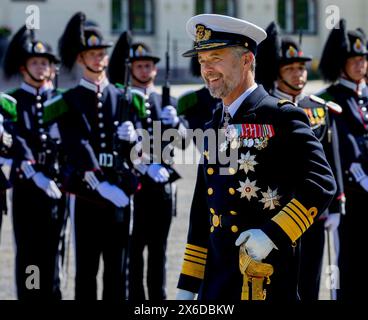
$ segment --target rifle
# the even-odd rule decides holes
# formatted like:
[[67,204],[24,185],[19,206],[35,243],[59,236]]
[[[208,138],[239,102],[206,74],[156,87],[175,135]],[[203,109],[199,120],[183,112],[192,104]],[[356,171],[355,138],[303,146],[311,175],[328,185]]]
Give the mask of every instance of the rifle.
[[[130,76],[130,53],[132,40],[130,32],[126,31],[122,35],[118,42],[123,46],[124,72],[123,93],[119,98],[116,120],[114,123],[115,127],[115,132],[113,138],[114,171],[117,175],[117,184],[119,187],[124,184],[127,188],[128,194],[133,194],[138,184],[137,180],[131,172],[127,164],[129,161],[130,147],[130,143],[126,141],[122,141],[118,138],[117,131],[118,126],[124,122],[129,120],[131,99]],[[124,218],[124,208],[116,208],[115,214],[117,222],[123,222]]]
[[164,84],[162,88],[162,108],[166,106],[171,104],[170,93],[170,88],[169,77],[170,73],[169,56],[169,50],[170,36],[168,31],[167,34],[167,46],[165,56],[165,80]]

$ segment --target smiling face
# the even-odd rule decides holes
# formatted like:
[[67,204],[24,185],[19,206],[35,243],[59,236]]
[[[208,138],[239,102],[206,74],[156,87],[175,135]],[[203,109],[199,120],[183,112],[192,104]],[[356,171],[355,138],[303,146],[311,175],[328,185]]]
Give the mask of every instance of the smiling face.
[[244,80],[247,62],[247,55],[251,53],[245,53],[240,57],[236,55],[233,48],[225,48],[223,49],[198,52],[198,60],[201,66],[201,74],[212,96],[214,97],[223,99],[224,103],[227,104],[235,100],[243,91],[243,80]]

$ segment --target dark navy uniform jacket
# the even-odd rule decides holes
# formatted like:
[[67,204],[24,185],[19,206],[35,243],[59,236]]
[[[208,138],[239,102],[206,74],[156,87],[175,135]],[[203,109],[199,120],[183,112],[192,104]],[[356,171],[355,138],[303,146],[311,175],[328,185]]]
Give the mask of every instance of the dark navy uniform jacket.
[[16,132],[16,140],[14,144],[14,163],[13,168],[16,171],[12,173],[22,178],[23,174],[19,167],[22,160],[27,160],[31,162],[35,168],[35,172],[40,171],[50,178],[57,178],[61,162],[60,133],[57,124],[46,124],[43,120],[46,101],[54,97],[60,93],[51,86],[47,85],[37,89],[23,82],[20,88],[14,90],[10,94],[17,102],[16,107],[17,119],[15,128]]
[[[329,204],[336,191],[335,181],[321,145],[310,128],[308,119],[304,111],[289,102],[281,102],[267,93],[262,86],[258,86],[242,103],[232,119],[232,124],[242,130],[237,135],[242,137],[238,143],[238,163],[236,167],[220,166],[218,162],[211,164],[211,148],[204,150],[204,163],[199,165],[198,174],[191,211],[187,243],[178,287],[193,292],[199,292],[199,300],[241,300],[242,275],[239,270],[239,247],[235,247],[235,242],[241,232],[254,228],[261,228],[277,247],[264,261],[272,264],[275,269],[268,292],[269,299],[296,299],[297,289],[297,273],[293,247],[300,236],[310,227],[316,216],[324,211]],[[220,125],[222,116],[222,107],[215,111],[213,120],[207,124],[206,128],[218,129]],[[228,170],[229,175],[218,175],[221,168]],[[236,140],[229,147],[237,147]]]
[[[95,171],[96,175],[100,181],[106,180],[113,184],[119,183],[115,165],[116,157],[125,157],[129,155],[130,147],[119,151],[118,155],[113,155],[114,141],[114,136],[116,129],[114,122],[118,121],[117,116],[118,106],[122,103],[123,91],[107,81],[100,87],[82,78],[80,84],[74,88],[67,91],[46,104],[45,122],[55,122],[59,124],[63,142],[67,156],[67,168],[64,172],[64,187],[70,192],[92,199],[96,199],[96,192],[92,192],[87,184],[82,181],[85,171]],[[126,163],[124,175],[124,183],[119,186],[128,194],[134,193],[136,186],[136,180],[129,167],[129,163]],[[129,117],[133,116],[131,111]]]
[[331,100],[339,104],[343,109],[342,114],[336,117],[336,124],[337,124],[341,158],[345,188],[349,188],[361,193],[366,193],[354,179],[349,170],[352,163],[360,163],[365,173],[368,174],[368,89],[366,85],[357,88],[356,84],[341,78],[340,82],[327,88],[326,91],[321,94],[322,98]]

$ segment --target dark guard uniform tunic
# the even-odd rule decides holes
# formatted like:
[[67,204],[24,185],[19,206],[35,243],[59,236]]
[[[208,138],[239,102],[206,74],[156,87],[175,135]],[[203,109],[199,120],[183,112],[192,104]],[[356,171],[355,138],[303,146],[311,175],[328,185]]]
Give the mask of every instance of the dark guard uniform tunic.
[[[59,93],[51,87],[47,86],[37,89],[24,83],[20,88],[10,94],[17,102],[16,140],[14,150],[14,162],[12,170],[13,184],[13,225],[17,249],[16,254],[16,276],[18,299],[34,298],[57,299],[61,298],[59,270],[60,257],[58,248],[62,238],[62,232],[66,217],[65,204],[65,195],[60,199],[53,199],[47,196],[45,192],[36,186],[32,179],[27,179],[20,167],[21,161],[26,160],[31,162],[36,172],[41,172],[47,177],[54,180],[60,187],[60,171],[63,165],[63,156],[60,143],[60,134],[56,124],[48,125],[43,122],[44,102]],[[39,266],[40,275],[40,290],[29,290],[26,286],[26,279],[29,275],[25,269],[31,265]]]
[[[239,247],[234,245],[240,233],[248,229],[261,228],[277,246],[264,261],[273,265],[274,273],[271,277],[271,283],[267,288],[267,300],[297,300],[297,256],[295,248],[297,240],[312,224],[315,217],[326,209],[335,193],[336,187],[334,179],[321,145],[312,132],[305,113],[290,103],[278,103],[277,99],[270,97],[263,88],[261,85],[245,99],[235,114],[232,123],[236,130],[238,139],[229,142],[227,148],[238,148],[238,163],[236,167],[220,166],[210,148],[204,151],[204,164],[199,165],[197,181],[192,205],[190,223],[184,260],[178,287],[193,292],[199,292],[199,300],[240,300],[243,279],[239,269]],[[218,108],[212,121],[207,124],[206,128],[219,129],[223,108]],[[220,168],[228,170],[229,175],[219,175]]]
[[[46,116],[48,121],[58,121],[61,131],[67,155],[67,169],[64,174],[64,187],[70,192],[76,194],[74,219],[76,250],[76,299],[97,299],[97,287],[96,278],[99,268],[99,264],[101,253],[104,261],[103,290],[103,299],[112,300],[121,300],[125,298],[125,282],[126,272],[125,265],[129,226],[130,206],[120,209],[116,208],[111,202],[102,197],[84,181],[84,172],[93,170],[100,182],[105,181],[116,185],[124,191],[128,196],[134,192],[137,186],[136,180],[126,160],[130,150],[129,146],[120,149],[117,155],[113,154],[113,145],[115,129],[114,121],[117,121],[117,111],[123,95],[122,91],[106,81],[99,87],[83,78],[77,87],[69,90],[48,104]],[[117,162],[122,164],[118,169]]]
[[343,299],[353,299],[361,289],[361,282],[355,280],[356,274],[355,264],[356,258],[360,256],[360,244],[365,233],[364,225],[359,222],[365,210],[366,206],[368,193],[360,185],[354,178],[350,171],[351,163],[357,163],[361,165],[363,170],[366,175],[368,174],[368,89],[366,85],[361,85],[360,87],[353,83],[344,79],[340,79],[339,83],[331,86],[321,95],[324,99],[328,99],[337,103],[343,108],[343,112],[336,119],[340,148],[343,176],[346,198],[346,214],[342,217],[341,226],[339,227],[340,247],[339,259],[340,279],[339,290],[337,290],[338,298]]
[[[165,126],[160,120],[160,116],[162,108],[162,96],[153,91],[145,95],[136,89],[134,89],[135,94],[140,94],[144,97],[145,105],[145,109],[136,126],[147,130],[150,140],[150,154],[147,155],[152,163],[159,163],[166,167],[170,175],[168,182],[164,183],[157,183],[146,174],[142,175],[140,179],[141,187],[134,196],[134,217],[131,246],[129,264],[129,300],[144,300],[145,297],[143,281],[144,277],[144,265],[143,252],[146,245],[148,249],[147,278],[148,299],[156,301],[166,299],[166,256],[167,240],[171,224],[172,218],[176,213],[176,186],[174,182],[180,177],[175,170],[170,164],[166,164],[153,153],[153,139],[161,139],[161,137],[154,137],[153,125],[155,121],[161,123],[162,132],[166,129],[171,128],[171,126]],[[185,121],[181,117],[177,128],[180,142],[182,142],[181,138],[185,138],[186,130],[184,125]],[[168,143],[163,141],[159,152],[167,147]],[[176,106],[176,99],[171,98],[171,105]],[[155,207],[152,207],[153,202]]]

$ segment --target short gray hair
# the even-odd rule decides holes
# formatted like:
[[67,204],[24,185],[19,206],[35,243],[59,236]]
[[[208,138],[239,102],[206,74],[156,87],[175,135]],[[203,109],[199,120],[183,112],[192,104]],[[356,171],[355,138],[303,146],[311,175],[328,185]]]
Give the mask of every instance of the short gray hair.
[[[232,51],[237,58],[241,58],[244,53],[250,53],[252,52],[248,49],[244,47],[240,46],[235,46],[230,48],[232,48]],[[251,70],[253,74],[255,73],[256,63],[256,61],[255,56],[251,65]]]

